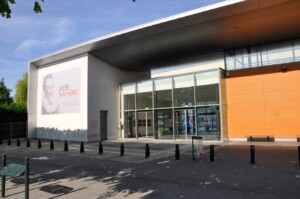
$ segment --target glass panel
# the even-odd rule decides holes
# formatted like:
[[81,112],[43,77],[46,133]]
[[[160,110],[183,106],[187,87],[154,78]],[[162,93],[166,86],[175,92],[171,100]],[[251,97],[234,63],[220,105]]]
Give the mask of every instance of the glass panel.
[[135,94],[127,94],[129,95],[125,95],[123,96],[124,102],[124,110],[134,110],[135,108]]
[[152,111],[149,111],[145,112],[138,112],[138,137],[153,137],[153,116]]
[[175,133],[176,139],[186,139],[186,137],[190,138],[191,136],[196,135],[195,126],[195,113],[194,109],[182,109],[178,110],[175,110]]
[[300,41],[296,41],[294,44],[294,51],[295,57],[295,61],[300,61]]
[[176,107],[180,107],[193,106],[194,104],[194,87],[190,87],[188,88],[178,88],[174,89],[174,106]]
[[193,87],[194,85],[194,76],[193,74],[191,75],[187,75],[174,77],[174,88],[182,88]]
[[136,138],[135,120],[135,112],[131,111],[133,112],[124,112],[124,137],[127,138]]
[[137,93],[137,109],[147,109],[152,108],[152,92],[148,92],[144,93]]
[[235,69],[234,58],[234,51],[228,51],[226,54],[225,60],[226,62],[226,69],[229,70],[233,70]]
[[155,91],[155,107],[158,108],[168,107],[172,107],[172,90],[163,90],[161,91]]
[[155,127],[156,131],[156,138],[161,139],[173,139],[173,117],[172,110],[160,110],[156,111],[156,123]]
[[123,105],[122,110],[134,110],[135,108],[135,84],[125,84],[127,85],[122,85],[122,89],[121,93],[122,97],[122,101]]
[[154,80],[155,91],[167,90],[171,90],[172,88],[172,78],[163,78],[165,79],[160,79]]
[[150,81],[146,81],[138,83],[137,84],[137,109],[147,109],[152,108],[152,96],[153,84],[152,80]]
[[197,86],[196,89],[196,97],[197,105],[203,105],[214,104],[218,104],[219,102],[219,95],[218,84],[214,84],[212,85]]
[[292,47],[291,43],[282,43],[278,44],[267,45],[268,51],[268,65],[280,64],[285,63],[293,62],[293,54]]
[[195,74],[196,80],[196,86],[207,85],[209,85],[219,83],[220,80],[219,71],[210,71],[208,72],[203,72],[197,73]]
[[261,53],[259,49],[255,48],[251,48],[250,51],[251,52],[250,55],[251,66],[249,67],[256,67],[261,66]]
[[197,108],[197,127],[198,135],[202,136],[205,140],[220,140],[220,119],[219,106],[210,106],[206,107],[201,107]]

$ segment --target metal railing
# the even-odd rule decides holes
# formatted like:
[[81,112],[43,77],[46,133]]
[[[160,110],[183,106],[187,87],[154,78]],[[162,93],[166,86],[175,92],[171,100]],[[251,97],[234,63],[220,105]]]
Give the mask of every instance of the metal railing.
[[0,136],[2,139],[6,139],[11,138],[11,139],[18,138],[25,138],[27,135],[27,122],[11,122],[9,123],[0,123]]

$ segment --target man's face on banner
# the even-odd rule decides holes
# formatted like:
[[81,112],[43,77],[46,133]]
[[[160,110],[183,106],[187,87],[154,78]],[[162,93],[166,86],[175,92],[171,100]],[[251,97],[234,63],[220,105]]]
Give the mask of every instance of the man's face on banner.
[[45,85],[45,90],[46,96],[50,104],[53,104],[54,96],[54,79],[52,78],[48,78],[47,80],[46,78]]

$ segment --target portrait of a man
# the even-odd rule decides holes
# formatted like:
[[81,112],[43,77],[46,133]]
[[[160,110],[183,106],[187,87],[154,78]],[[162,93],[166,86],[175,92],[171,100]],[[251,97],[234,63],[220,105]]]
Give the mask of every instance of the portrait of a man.
[[60,107],[59,103],[57,90],[55,90],[55,81],[53,75],[49,74],[45,76],[43,80],[43,85],[42,104],[42,114],[55,114],[60,113]]

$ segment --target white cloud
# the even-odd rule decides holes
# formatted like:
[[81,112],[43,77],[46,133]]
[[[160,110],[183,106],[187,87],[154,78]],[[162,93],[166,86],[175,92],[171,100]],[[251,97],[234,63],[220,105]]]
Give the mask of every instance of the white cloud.
[[[40,35],[45,38],[40,39],[32,38],[28,38],[23,41],[19,44],[15,50],[15,54],[29,54],[32,50],[40,48],[48,48],[55,47],[59,45],[68,40],[68,39],[73,32],[75,25],[73,21],[67,18],[61,18],[57,19],[53,18],[47,22],[43,24],[44,25],[39,24],[39,29],[41,29]],[[44,31],[46,30],[50,30],[48,32]]]

